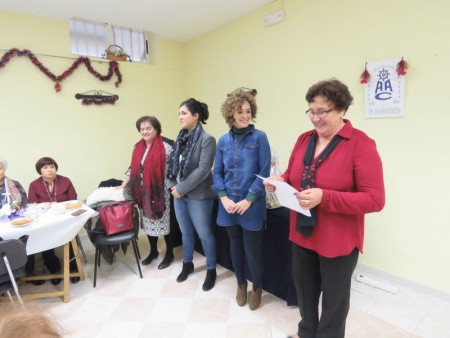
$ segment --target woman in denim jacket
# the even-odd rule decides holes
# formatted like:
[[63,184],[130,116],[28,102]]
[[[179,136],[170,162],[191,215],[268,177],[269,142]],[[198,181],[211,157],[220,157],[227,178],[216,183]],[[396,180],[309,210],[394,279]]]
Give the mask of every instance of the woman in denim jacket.
[[231,129],[219,139],[217,148],[213,173],[214,183],[212,189],[217,192],[220,200],[217,219],[217,225],[225,226],[231,243],[231,257],[238,284],[236,300],[239,306],[244,306],[247,302],[247,281],[245,275],[245,256],[247,260],[253,284],[249,300],[249,306],[252,311],[258,308],[261,302],[263,267],[262,246],[263,226],[266,216],[265,189],[261,179],[256,177],[255,174],[265,177],[269,176],[271,156],[270,147],[266,134],[262,131],[255,129],[254,125],[249,123],[256,117],[257,107],[255,101],[256,90],[248,91],[239,89],[229,94],[221,109],[222,114]]

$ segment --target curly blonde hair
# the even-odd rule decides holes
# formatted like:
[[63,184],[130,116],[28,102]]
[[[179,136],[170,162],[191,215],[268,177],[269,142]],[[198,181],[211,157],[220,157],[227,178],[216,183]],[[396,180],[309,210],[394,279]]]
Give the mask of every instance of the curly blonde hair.
[[257,111],[257,107],[255,97],[256,93],[257,93],[255,89],[247,91],[243,89],[238,89],[233,92],[227,95],[226,101],[222,104],[221,109],[222,116],[223,116],[229,127],[232,127],[234,122],[234,115],[239,112],[245,102],[248,102],[250,105],[252,117],[252,122],[256,117]]

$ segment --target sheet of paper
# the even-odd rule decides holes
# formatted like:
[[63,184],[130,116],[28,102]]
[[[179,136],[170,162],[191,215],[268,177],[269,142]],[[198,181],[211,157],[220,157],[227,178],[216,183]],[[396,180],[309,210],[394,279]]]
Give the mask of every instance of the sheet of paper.
[[273,180],[256,175],[256,176],[269,183],[276,187],[276,195],[281,205],[283,206],[301,213],[309,217],[311,216],[310,211],[302,208],[299,204],[297,199],[294,194],[298,191],[290,185],[284,182]]

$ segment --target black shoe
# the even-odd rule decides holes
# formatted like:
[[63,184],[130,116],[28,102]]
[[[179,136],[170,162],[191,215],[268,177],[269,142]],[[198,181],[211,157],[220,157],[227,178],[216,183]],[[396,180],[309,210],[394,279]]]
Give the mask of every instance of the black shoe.
[[181,272],[177,278],[177,282],[182,282],[186,280],[189,274],[193,273],[194,268],[194,264],[192,262],[184,263],[183,261],[183,267]]
[[79,282],[80,281],[80,277],[71,277],[70,279],[72,284],[75,284]]
[[39,285],[37,286],[42,285],[45,283],[45,280],[33,280],[31,281],[27,281],[27,283],[30,283],[34,285]]
[[214,287],[217,275],[216,270],[217,269],[209,269],[208,268],[207,273],[202,289],[204,290],[202,291],[208,291],[212,289]]
[[174,256],[172,255],[166,255],[163,260],[158,266],[158,269],[161,270],[166,268],[170,266],[174,259]]
[[147,258],[142,261],[142,265],[149,265],[152,261],[158,257],[159,253],[160,252],[153,253],[151,251]]
[[62,280],[63,279],[57,278],[59,279],[51,279],[51,284],[55,285],[56,286],[60,284]]

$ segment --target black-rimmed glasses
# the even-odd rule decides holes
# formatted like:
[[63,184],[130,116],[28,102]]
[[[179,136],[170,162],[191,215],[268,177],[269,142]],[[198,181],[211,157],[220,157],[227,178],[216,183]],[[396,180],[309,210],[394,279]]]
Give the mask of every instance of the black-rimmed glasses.
[[311,118],[314,118],[312,117],[317,116],[319,118],[323,118],[330,112],[334,110],[334,108],[332,108],[326,111],[316,112],[316,113],[311,110],[307,110],[305,113]]

